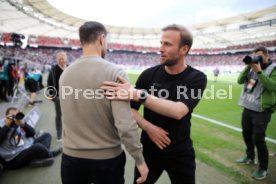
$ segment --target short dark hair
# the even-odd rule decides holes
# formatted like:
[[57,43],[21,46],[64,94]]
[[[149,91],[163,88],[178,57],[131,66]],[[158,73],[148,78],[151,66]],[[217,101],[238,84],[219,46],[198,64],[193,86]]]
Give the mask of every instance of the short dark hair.
[[166,31],[171,30],[179,31],[180,33],[180,41],[179,45],[180,47],[186,45],[188,45],[190,51],[191,46],[192,48],[193,41],[193,37],[190,31],[185,27],[181,25],[176,24],[172,24],[170,25],[169,25],[163,28],[162,31]]
[[260,51],[267,55],[268,55],[268,49],[267,51],[266,47],[262,46],[260,46],[256,47],[253,51],[255,53]]
[[9,107],[6,111],[5,115],[7,116],[10,112],[10,111],[15,110],[19,110],[15,107]]
[[103,24],[102,24],[98,22],[92,21],[87,21],[89,22],[85,22],[79,29],[79,35],[81,44],[83,45],[91,43],[94,43],[101,34],[107,35],[107,31]]

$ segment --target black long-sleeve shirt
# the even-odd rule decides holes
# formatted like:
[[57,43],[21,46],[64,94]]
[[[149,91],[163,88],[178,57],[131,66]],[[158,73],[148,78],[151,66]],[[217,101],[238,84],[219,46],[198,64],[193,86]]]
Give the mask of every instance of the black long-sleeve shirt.
[[49,90],[48,93],[50,94],[47,94],[51,97],[59,96],[59,79],[63,71],[58,65],[54,65],[50,71],[49,74],[47,82],[47,86],[49,87],[51,86],[55,88],[57,94],[53,94],[56,93],[52,90]]

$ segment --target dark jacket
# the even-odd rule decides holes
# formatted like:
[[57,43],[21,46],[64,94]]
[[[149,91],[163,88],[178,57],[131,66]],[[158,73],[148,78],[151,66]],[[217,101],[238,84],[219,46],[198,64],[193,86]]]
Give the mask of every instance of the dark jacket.
[[[49,72],[47,83],[47,86],[49,90],[48,91],[47,95],[50,97],[54,97],[59,96],[59,79],[63,71],[58,65],[54,65]],[[52,87],[55,89],[53,90],[48,87]]]
[[[24,127],[17,126],[13,127],[7,127],[6,125],[0,126],[0,155],[4,160],[9,161],[16,157],[20,152],[28,148],[33,145],[35,131],[31,126],[26,123],[25,123]],[[17,134],[20,133],[21,137],[22,140],[17,144],[13,144],[14,137],[19,135]]]

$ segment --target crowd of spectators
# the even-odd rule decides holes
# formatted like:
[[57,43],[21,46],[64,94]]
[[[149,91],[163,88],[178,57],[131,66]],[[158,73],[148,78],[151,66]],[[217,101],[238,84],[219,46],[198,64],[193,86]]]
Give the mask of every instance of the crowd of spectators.
[[[78,39],[74,39],[64,38],[55,37],[41,36],[29,35],[28,38],[28,45],[42,46],[47,47],[69,48],[80,48],[80,43]],[[251,43],[240,45],[231,45],[224,48],[192,48],[191,53],[194,54],[215,54],[232,51],[245,51],[245,50],[249,51],[256,47],[257,45],[261,45],[266,47],[268,48],[272,47],[276,47],[276,40],[272,40],[270,41],[261,42],[255,43]],[[122,51],[120,50],[141,52],[143,51],[148,52],[158,52],[158,47],[151,47],[141,46],[130,44],[113,43],[109,43],[109,48],[115,51]],[[2,33],[0,42],[7,43],[11,43],[12,41],[12,33]]]
[[[242,60],[248,53],[241,53],[231,54],[227,54],[209,54],[193,55],[189,55],[186,62],[191,66],[205,70],[209,68],[212,70],[214,66],[219,66],[224,69],[228,71],[230,66],[230,71],[233,70],[238,72],[240,67],[241,69],[244,64]],[[57,48],[41,47],[37,48],[27,47],[26,49],[22,49],[17,47],[1,47],[0,52],[0,58],[6,57],[17,58],[23,60],[31,61],[35,63],[39,63],[41,65],[53,65],[55,60],[55,54],[62,49]],[[126,51],[109,51],[106,57],[109,61],[113,62],[127,69],[144,69],[155,65],[159,63],[159,54],[155,53],[130,52]],[[66,48],[68,49],[63,49],[68,55],[68,59],[69,63],[74,61],[81,56],[81,49],[75,50],[70,49]],[[270,59],[276,63],[276,52],[270,54]]]
[[[12,42],[12,33],[1,33],[1,41],[2,45],[0,51],[0,59],[4,57],[13,58],[30,61],[45,66],[53,65],[55,60],[55,56],[58,51],[63,50],[68,54],[68,58],[69,64],[81,56],[80,41],[75,39],[40,36],[29,35],[28,42],[29,47],[22,49],[18,47],[14,47],[2,46]],[[257,45],[262,45],[275,51],[269,55],[272,61],[276,62],[276,55],[275,50],[276,44],[276,40],[259,43],[253,43],[242,45],[229,46],[225,48],[214,48],[210,49],[206,48],[203,49],[197,48],[191,50],[186,62],[190,65],[204,71],[212,71],[214,67],[218,66],[223,73],[223,71],[230,72],[238,72],[243,65],[242,59]],[[158,48],[151,47],[137,46],[129,44],[111,43],[109,45],[109,51],[107,55],[107,59],[127,69],[144,69],[155,65],[159,63]]]

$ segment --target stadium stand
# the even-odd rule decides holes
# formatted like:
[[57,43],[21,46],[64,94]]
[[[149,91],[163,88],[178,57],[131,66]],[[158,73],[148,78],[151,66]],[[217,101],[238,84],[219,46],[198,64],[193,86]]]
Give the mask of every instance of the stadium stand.
[[[251,52],[252,48],[249,48],[244,50],[233,50],[230,52],[226,50],[220,52],[216,52],[219,50],[214,50],[210,51],[205,49],[195,53],[193,50],[187,58],[187,63],[203,71],[212,71],[214,67],[218,66],[222,72],[227,73],[235,73],[240,71],[244,64],[241,59]],[[50,65],[54,64],[55,59],[54,57],[56,52],[61,49],[65,50],[68,54],[69,63],[75,61],[81,54],[81,49],[73,49],[66,47],[61,47],[61,45],[54,47],[51,45],[60,44],[61,40],[50,39],[50,41],[42,42],[48,47],[42,46],[38,43],[39,47],[27,47],[26,49],[22,49],[18,47],[1,47],[0,54],[0,58],[11,57],[19,59],[25,61],[30,61],[42,65]],[[156,52],[141,52],[138,47],[137,51],[133,51],[134,47],[128,47],[131,49],[129,50],[125,48],[129,48],[116,43],[117,49],[110,49],[106,57],[110,61],[119,65],[126,69],[145,69],[149,67],[153,66],[159,63],[159,54]],[[270,51],[270,59],[274,62],[276,62],[276,54],[274,50]],[[36,43],[37,42],[31,42],[29,45]]]

